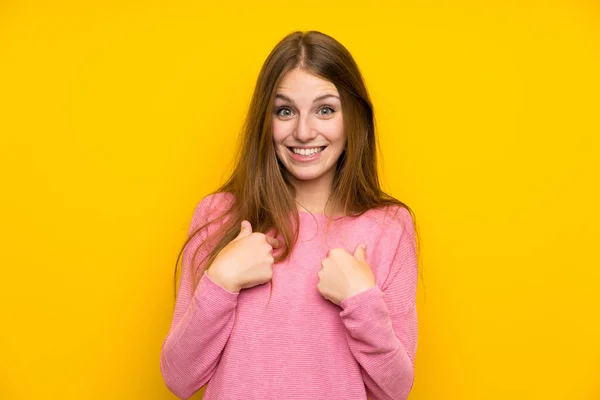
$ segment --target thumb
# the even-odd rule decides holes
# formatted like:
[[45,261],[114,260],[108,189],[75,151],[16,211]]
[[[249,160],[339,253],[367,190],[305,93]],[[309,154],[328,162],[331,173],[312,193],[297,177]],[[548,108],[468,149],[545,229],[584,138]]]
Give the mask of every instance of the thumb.
[[241,228],[240,232],[236,238],[236,239],[241,238],[247,236],[252,233],[252,227],[249,221],[245,220],[244,219],[241,223]]
[[367,245],[363,243],[357,246],[354,252],[354,257],[361,261],[365,261]]

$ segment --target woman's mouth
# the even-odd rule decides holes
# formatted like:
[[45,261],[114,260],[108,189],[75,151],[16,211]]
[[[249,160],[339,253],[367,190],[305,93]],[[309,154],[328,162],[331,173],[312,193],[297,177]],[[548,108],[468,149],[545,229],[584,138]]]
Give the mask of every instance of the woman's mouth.
[[288,150],[293,160],[301,162],[306,162],[313,161],[319,158],[321,154],[328,146],[321,146],[319,147],[305,148],[287,147]]

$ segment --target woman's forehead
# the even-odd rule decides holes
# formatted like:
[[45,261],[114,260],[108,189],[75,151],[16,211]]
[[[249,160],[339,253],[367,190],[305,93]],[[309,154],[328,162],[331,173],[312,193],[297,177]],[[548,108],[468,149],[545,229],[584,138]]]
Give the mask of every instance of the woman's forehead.
[[323,91],[330,90],[337,94],[337,89],[333,83],[316,75],[309,73],[301,69],[294,69],[285,76],[278,87],[278,91]]

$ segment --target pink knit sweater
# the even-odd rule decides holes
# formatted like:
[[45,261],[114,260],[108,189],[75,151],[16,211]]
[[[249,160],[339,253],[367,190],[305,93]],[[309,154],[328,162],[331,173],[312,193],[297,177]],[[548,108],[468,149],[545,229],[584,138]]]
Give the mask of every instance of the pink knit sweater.
[[[417,263],[413,220],[406,209],[400,208],[394,218],[395,207],[371,209],[358,218],[346,217],[332,220],[325,238],[326,215],[301,212],[299,238],[289,258],[283,262],[274,264],[272,298],[268,305],[270,282],[233,293],[220,286],[203,273],[194,291],[190,270],[192,254],[208,233],[204,229],[192,239],[184,252],[180,285],[171,327],[163,344],[160,362],[161,371],[167,387],[180,398],[187,399],[208,383],[204,396],[205,400],[256,400],[261,399],[360,400],[407,399],[413,384],[417,337],[416,289],[417,283]],[[352,254],[361,241],[368,245],[366,259],[374,273],[378,285],[345,299],[339,306],[325,299],[317,290],[318,272],[330,248],[342,247]],[[196,207],[190,228],[190,233],[231,199],[230,193],[217,193],[203,198]],[[200,250],[196,262],[206,253]],[[218,227],[211,225],[207,229],[212,232]]]

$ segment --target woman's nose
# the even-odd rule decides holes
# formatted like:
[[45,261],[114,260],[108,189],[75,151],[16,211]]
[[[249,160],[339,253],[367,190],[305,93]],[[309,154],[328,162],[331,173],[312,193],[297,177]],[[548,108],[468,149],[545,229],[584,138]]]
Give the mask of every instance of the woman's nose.
[[294,137],[300,141],[305,142],[309,141],[317,136],[316,130],[313,129],[308,119],[309,117],[299,118],[294,134]]

